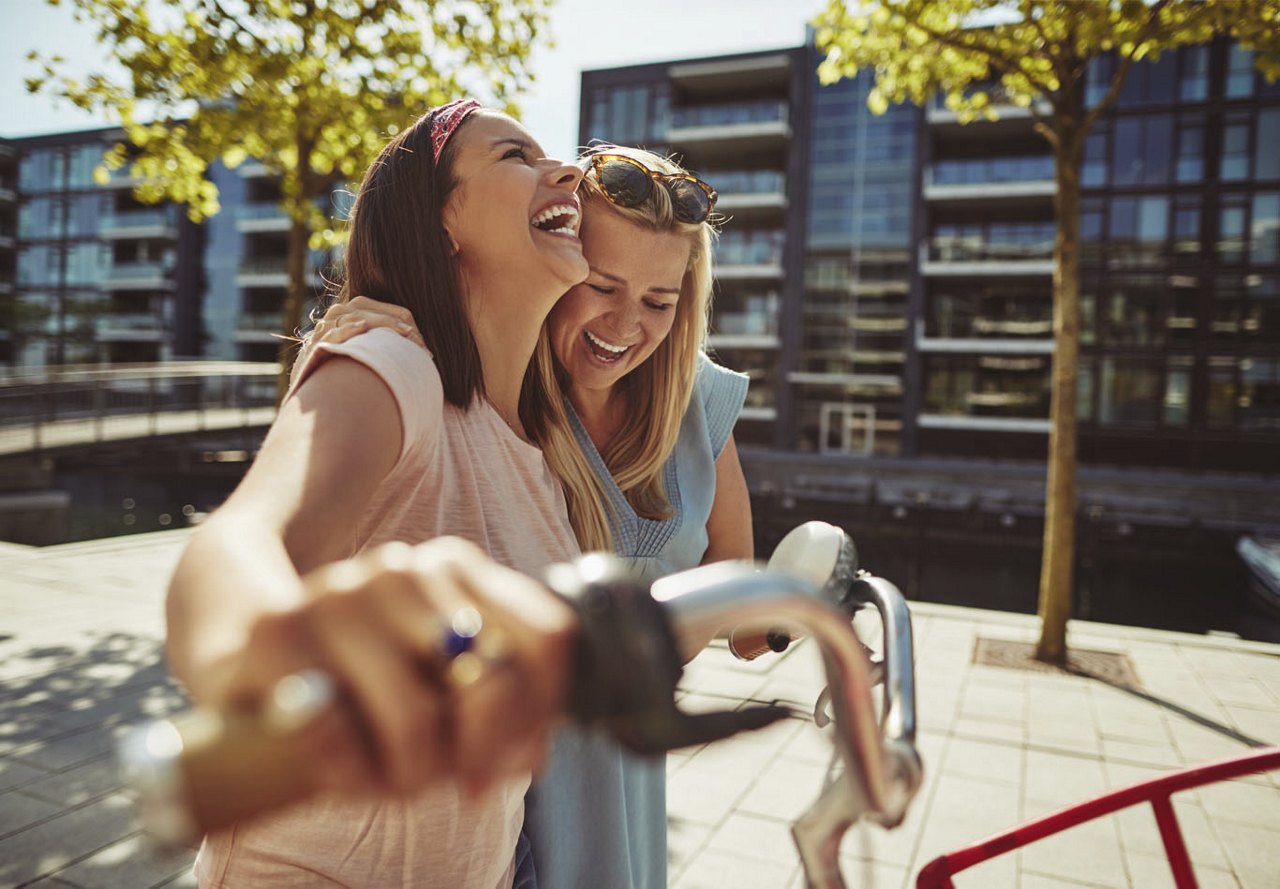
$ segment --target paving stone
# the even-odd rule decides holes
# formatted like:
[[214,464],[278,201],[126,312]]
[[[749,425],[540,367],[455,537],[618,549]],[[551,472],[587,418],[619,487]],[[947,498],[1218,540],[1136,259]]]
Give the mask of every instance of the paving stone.
[[120,790],[122,782],[118,762],[113,755],[108,755],[44,777],[22,787],[24,793],[67,807],[74,807],[101,796]]
[[165,884],[191,868],[194,857],[193,851],[183,847],[163,847],[148,840],[139,834],[134,834],[58,872],[55,876],[79,885],[90,887],[106,885],[148,887]]
[[698,856],[676,881],[675,889],[722,889],[726,886],[732,886],[736,889],[775,889],[789,884],[797,871],[798,867],[709,850]]
[[0,838],[14,834],[35,823],[57,815],[62,810],[59,806],[48,801],[30,796],[20,791],[11,791],[0,794]]
[[122,796],[114,795],[72,810],[0,840],[0,885],[19,884],[54,874],[68,865],[133,833],[133,812],[129,801]]

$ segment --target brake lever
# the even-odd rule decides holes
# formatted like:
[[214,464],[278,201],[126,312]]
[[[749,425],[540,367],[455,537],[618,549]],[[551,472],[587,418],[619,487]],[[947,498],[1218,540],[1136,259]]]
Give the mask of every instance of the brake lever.
[[630,750],[645,755],[709,742],[764,727],[793,714],[790,708],[777,705],[752,705],[741,709],[692,714],[682,711],[675,703],[677,685],[683,673],[682,660],[671,623],[662,605],[651,596],[649,588],[633,580],[619,560],[591,554],[574,565],[553,566],[546,575],[547,585],[573,607],[579,619],[579,637],[568,697],[568,715],[578,723],[601,728]]

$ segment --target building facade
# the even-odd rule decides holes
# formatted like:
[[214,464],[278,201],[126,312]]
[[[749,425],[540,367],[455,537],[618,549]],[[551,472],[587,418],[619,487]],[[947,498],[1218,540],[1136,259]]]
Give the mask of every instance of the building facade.
[[[882,117],[867,112],[868,77],[819,85],[816,50],[803,48],[583,72],[580,137],[671,151],[720,190],[723,215],[711,344],[722,361],[752,376],[751,396],[738,435],[743,442],[802,452],[1043,459],[1049,427],[1055,182],[1053,160],[1027,109],[999,106],[999,121],[963,125],[945,107],[894,106]],[[1090,134],[1083,171],[1080,424],[1082,458],[1102,463],[1273,472],[1280,468],[1280,276],[1280,84],[1266,85],[1248,53],[1221,39],[1136,66],[1117,104]],[[1091,72],[1088,101],[1097,101],[1109,83],[1112,63],[1104,58]]]
[[[247,163],[234,170],[215,164],[208,175],[218,187],[222,212],[201,224],[192,223],[176,204],[141,205],[132,194],[135,181],[124,168],[99,181],[94,175],[106,151],[123,137],[120,130],[104,129],[6,140],[0,144],[0,308],[6,320],[0,340],[0,363],[11,366],[151,362],[201,357],[234,360],[275,361],[286,285],[285,240],[289,219],[281,208],[279,180],[259,164]],[[323,255],[312,256],[312,283],[319,296]]]
[[[1087,462],[1275,473],[1280,467],[1280,143],[1280,83],[1268,85],[1256,71],[1251,54],[1222,40],[1180,50],[1134,68],[1114,108],[1090,131],[1083,165],[1079,417],[1081,458]],[[1026,110],[1006,106],[999,121],[958,127],[954,114],[938,107],[922,110],[918,261],[912,287],[912,373],[922,381],[907,410],[909,451],[925,455],[1039,457],[1047,438],[1052,334],[1053,166]],[[1104,58],[1090,73],[1086,102],[1096,102],[1110,85],[1111,61]]]

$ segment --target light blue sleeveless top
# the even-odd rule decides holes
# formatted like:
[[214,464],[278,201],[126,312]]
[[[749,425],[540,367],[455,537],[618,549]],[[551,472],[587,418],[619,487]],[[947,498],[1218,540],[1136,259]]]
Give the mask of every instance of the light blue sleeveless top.
[[[547,764],[527,795],[525,830],[532,842],[539,889],[665,889],[667,884],[666,757],[641,757],[630,754],[606,736],[568,726],[554,732]],[[725,446],[747,395],[748,377],[716,365],[703,355],[699,360],[695,390],[674,451],[666,466],[666,488],[673,512],[671,519],[656,521],[638,517],[622,495],[573,408],[565,401],[577,441],[606,489],[613,509],[611,524],[615,550],[647,581],[701,564],[708,542],[706,526],[715,495],[715,461]]]

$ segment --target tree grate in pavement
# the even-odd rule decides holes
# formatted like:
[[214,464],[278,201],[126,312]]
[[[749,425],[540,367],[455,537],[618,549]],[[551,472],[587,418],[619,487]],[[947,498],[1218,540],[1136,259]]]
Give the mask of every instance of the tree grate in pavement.
[[1011,640],[977,637],[975,643],[972,661],[974,664],[1045,673],[1058,673],[1096,679],[1112,685],[1137,690],[1141,686],[1131,660],[1126,653],[1069,648],[1066,666],[1052,665],[1035,659],[1035,644]]

